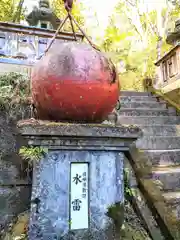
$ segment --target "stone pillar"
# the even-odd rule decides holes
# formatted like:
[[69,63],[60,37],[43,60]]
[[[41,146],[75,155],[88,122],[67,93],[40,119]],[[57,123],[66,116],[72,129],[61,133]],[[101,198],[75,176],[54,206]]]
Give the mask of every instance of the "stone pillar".
[[52,123],[47,123],[38,123],[33,125],[28,123],[19,124],[20,131],[24,137],[28,139],[30,146],[39,146],[48,148],[48,153],[39,161],[34,164],[33,175],[32,200],[29,231],[29,240],[73,239],[76,240],[84,239],[97,240],[95,239],[106,240],[119,239],[119,231],[123,221],[123,207],[124,197],[123,174],[123,162],[124,156],[123,152],[128,151],[130,144],[137,139],[140,130],[136,127],[130,127],[124,126],[116,127],[105,125],[68,124]]

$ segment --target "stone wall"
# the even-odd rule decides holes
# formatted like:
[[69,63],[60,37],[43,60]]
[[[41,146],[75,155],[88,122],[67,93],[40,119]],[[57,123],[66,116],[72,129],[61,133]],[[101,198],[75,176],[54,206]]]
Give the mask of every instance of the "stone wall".
[[[21,119],[21,112],[16,112],[13,117],[13,121],[10,115],[11,115],[7,109],[6,111],[1,108],[0,111],[0,239],[1,237],[2,230],[7,228],[9,222],[10,222],[20,213],[28,209],[29,205],[31,190],[31,186],[28,182],[25,171],[24,171],[26,167],[22,160],[18,154],[18,150],[21,145],[26,145],[26,141],[22,137],[17,131],[16,126],[16,120]],[[28,111],[26,111],[26,112],[28,116]]]

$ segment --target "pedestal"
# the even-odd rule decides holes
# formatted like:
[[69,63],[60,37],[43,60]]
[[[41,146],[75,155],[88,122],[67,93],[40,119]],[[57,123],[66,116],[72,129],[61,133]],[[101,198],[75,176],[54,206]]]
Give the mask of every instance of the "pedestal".
[[26,123],[19,124],[19,128],[23,136],[29,139],[29,145],[48,148],[48,153],[39,161],[34,164],[33,175],[33,183],[31,212],[29,230],[29,240],[36,240],[71,239],[78,240],[83,239],[98,240],[96,239],[105,240],[119,239],[119,231],[123,221],[123,204],[124,200],[123,177],[123,167],[124,151],[128,151],[130,144],[137,139],[139,132],[138,128],[125,126],[115,127],[104,125],[63,124],[55,123],[47,124],[42,122],[34,125]]

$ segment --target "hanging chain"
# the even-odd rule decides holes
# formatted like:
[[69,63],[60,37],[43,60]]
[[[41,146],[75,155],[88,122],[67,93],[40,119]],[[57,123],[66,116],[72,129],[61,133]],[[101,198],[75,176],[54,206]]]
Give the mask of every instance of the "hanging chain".
[[73,23],[75,24],[82,34],[93,48],[98,51],[100,51],[100,49],[94,44],[93,43],[83,30],[75,19],[72,15],[71,12],[72,10],[73,0],[64,0],[65,6],[65,8],[67,12],[67,14],[65,18],[60,24],[51,40],[46,49],[41,57],[47,53],[54,42],[57,36],[64,25],[66,23],[67,19],[69,19],[71,26],[73,34],[75,41],[77,41],[77,37],[75,31]]

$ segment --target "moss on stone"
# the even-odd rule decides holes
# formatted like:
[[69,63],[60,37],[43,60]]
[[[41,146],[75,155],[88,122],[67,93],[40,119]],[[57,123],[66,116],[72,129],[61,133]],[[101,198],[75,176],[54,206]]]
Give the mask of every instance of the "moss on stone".
[[[137,217],[129,203],[126,202],[125,207],[125,221],[120,231],[120,240],[150,240],[150,239],[147,233],[141,224],[141,223],[138,217]],[[27,232],[29,220],[29,212],[27,211],[21,214],[17,217],[15,222],[12,224],[11,228],[8,232],[4,233],[1,239],[4,240],[26,240],[28,239]],[[116,206],[115,209],[113,206],[113,210],[115,210]]]
[[16,219],[11,223],[9,225],[8,231],[3,233],[1,236],[1,239],[4,240],[24,240],[28,239],[27,237],[27,233],[29,221],[29,211],[26,211],[18,215]]
[[29,116],[30,108],[28,111],[28,105],[30,105],[30,101],[29,94],[30,90],[29,89],[29,79],[27,75],[22,74],[18,73],[11,72],[6,74],[0,75],[0,111],[5,111],[7,114],[7,118],[14,120],[18,120]]

